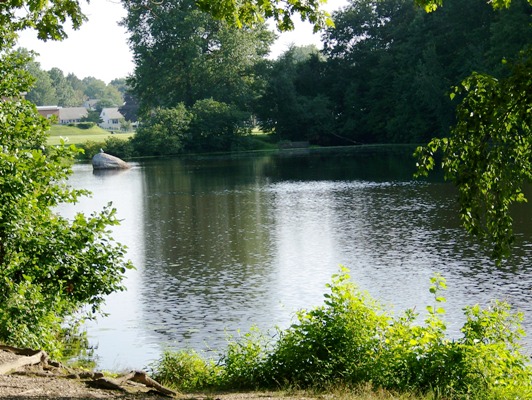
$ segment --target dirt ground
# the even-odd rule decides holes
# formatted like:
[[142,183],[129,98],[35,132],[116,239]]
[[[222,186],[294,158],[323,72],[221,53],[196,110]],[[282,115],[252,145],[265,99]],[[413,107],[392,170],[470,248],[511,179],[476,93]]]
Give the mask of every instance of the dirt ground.
[[[20,366],[16,366],[29,360],[28,354],[21,355],[4,349],[0,349],[0,399],[26,399],[30,400],[43,399],[76,399],[80,400],[91,399],[120,399],[127,400],[144,399],[159,400],[172,398],[177,399],[204,400],[242,400],[246,399],[257,400],[281,399],[286,400],[310,400],[310,397],[287,396],[286,394],[271,392],[232,393],[187,394],[177,393],[165,395],[161,393],[165,388],[157,387],[157,383],[152,384],[147,377],[142,383],[135,380],[124,380],[119,377],[105,378],[102,374],[78,370],[77,371],[49,361],[45,357],[41,362]],[[117,381],[121,385],[113,385]]]

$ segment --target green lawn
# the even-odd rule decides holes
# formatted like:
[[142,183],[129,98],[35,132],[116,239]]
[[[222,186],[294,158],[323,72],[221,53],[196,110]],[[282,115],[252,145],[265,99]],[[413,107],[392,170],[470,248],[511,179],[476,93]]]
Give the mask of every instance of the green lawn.
[[135,133],[118,133],[112,134],[108,131],[96,126],[89,129],[80,129],[75,127],[60,125],[53,125],[50,131],[50,135],[47,141],[48,145],[56,145],[60,143],[61,138],[68,139],[66,143],[78,145],[88,141],[99,142],[104,142],[109,137],[114,137],[126,140]]

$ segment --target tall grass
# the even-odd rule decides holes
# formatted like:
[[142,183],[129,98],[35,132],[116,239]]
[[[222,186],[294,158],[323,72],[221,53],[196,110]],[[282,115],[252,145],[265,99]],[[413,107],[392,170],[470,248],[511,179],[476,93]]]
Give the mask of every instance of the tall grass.
[[427,318],[420,324],[417,313],[410,309],[398,317],[386,312],[379,304],[350,281],[347,270],[343,269],[331,281],[322,306],[298,312],[292,325],[287,330],[277,330],[274,335],[266,335],[254,329],[236,340],[229,341],[227,351],[217,360],[209,360],[196,353],[184,351],[173,353],[167,352],[153,367],[156,378],[167,384],[182,390],[229,389],[272,389],[287,388],[329,390],[343,388],[348,392],[371,386],[373,392],[396,393],[400,396],[424,396],[428,398],[455,399],[532,399],[532,369],[519,344],[523,332],[520,326],[522,315],[511,311],[509,305],[497,301],[487,308],[472,306],[464,309],[466,321],[462,328],[463,337],[455,340],[447,339],[443,305],[444,300],[445,280],[438,275],[433,278],[430,290],[434,297],[434,304],[427,307]]

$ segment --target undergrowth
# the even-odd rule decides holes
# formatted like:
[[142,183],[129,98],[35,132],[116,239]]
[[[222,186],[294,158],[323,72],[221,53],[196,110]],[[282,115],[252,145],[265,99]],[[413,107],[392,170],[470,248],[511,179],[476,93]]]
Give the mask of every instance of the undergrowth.
[[419,314],[410,309],[397,317],[385,311],[382,306],[350,281],[347,268],[334,275],[323,305],[312,309],[299,311],[290,327],[268,335],[254,329],[237,339],[230,339],[226,352],[216,361],[191,351],[167,352],[152,366],[155,377],[163,383],[185,391],[208,390],[299,389],[328,390],[339,387],[356,388],[371,386],[375,390],[387,390],[396,393],[416,393],[436,399],[532,399],[532,369],[519,344],[524,333],[521,328],[522,314],[511,310],[507,303],[495,301],[485,309],[477,305],[464,308],[466,321],[461,330],[463,337],[453,340],[447,338],[442,303],[446,302],[441,292],[446,289],[445,279],[437,274],[431,280],[430,290],[434,297],[434,304],[427,307],[427,316],[421,325],[418,321]]

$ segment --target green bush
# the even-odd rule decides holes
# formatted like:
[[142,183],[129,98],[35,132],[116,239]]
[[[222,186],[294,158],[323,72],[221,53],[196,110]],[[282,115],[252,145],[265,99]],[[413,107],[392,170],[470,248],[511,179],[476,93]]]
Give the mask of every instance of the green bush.
[[211,360],[207,360],[194,351],[188,351],[168,352],[163,353],[161,359],[157,361],[152,372],[155,379],[164,384],[179,390],[188,391],[193,391],[217,386],[221,369]]
[[380,306],[363,292],[359,291],[346,274],[333,275],[333,283],[329,286],[331,293],[325,295],[325,304],[309,311],[300,311],[297,315],[297,322],[286,330],[279,332],[279,339],[266,363],[271,383],[277,382],[304,387],[315,386],[326,386],[335,381],[354,383],[364,382],[370,379],[372,359],[389,318],[380,312]]
[[94,155],[100,152],[100,148],[101,149],[105,146],[104,142],[97,142],[89,140],[79,145],[79,149],[83,150],[78,156],[79,159],[87,160],[91,160]]
[[86,130],[91,128],[95,126],[96,124],[93,122],[80,122],[75,125],[77,128]]
[[164,109],[160,108],[153,110],[151,114],[143,120],[136,133],[131,139],[131,143],[135,152],[140,155],[151,156],[155,156],[174,155],[182,153],[186,141],[188,137],[189,126],[193,117],[182,102],[177,106],[170,109]]
[[158,376],[163,377],[165,382],[178,382],[181,389],[187,385],[184,371],[193,370],[194,389],[201,389],[201,382],[207,382],[210,388],[248,389],[289,387],[304,388],[330,388],[334,386],[357,387],[368,385],[396,392],[423,393],[447,399],[525,399],[532,397],[532,370],[519,345],[523,332],[520,326],[522,314],[512,312],[508,304],[496,301],[486,310],[477,305],[465,309],[466,321],[462,329],[463,337],[455,340],[447,339],[445,322],[440,317],[446,312],[441,305],[446,300],[440,293],[446,288],[444,279],[438,275],[433,276],[430,290],[434,297],[434,304],[427,307],[427,316],[423,324],[417,324],[417,314],[410,310],[397,317],[385,312],[379,304],[351,282],[346,269],[333,277],[323,306],[298,312],[294,323],[285,330],[277,330],[274,340],[261,334],[255,329],[238,340],[229,342],[227,351],[217,364],[202,362],[179,353],[178,362],[193,364],[169,369],[168,358],[155,366]]
[[209,151],[229,151],[234,143],[238,140],[239,136],[250,133],[251,129],[247,125],[250,118],[250,114],[242,111],[232,105],[210,99],[204,99],[196,102],[190,110],[193,117],[189,129],[189,134],[187,144],[187,150],[200,152]]
[[110,154],[123,159],[127,159],[133,156],[133,148],[131,140],[126,140],[116,137],[108,137],[105,141],[102,147],[106,153]]
[[102,149],[108,154],[124,159],[130,158],[135,154],[131,140],[127,140],[116,137],[108,137],[104,142],[86,141],[78,147],[84,151],[78,157],[79,159],[86,160],[91,160],[93,156],[100,152]]

